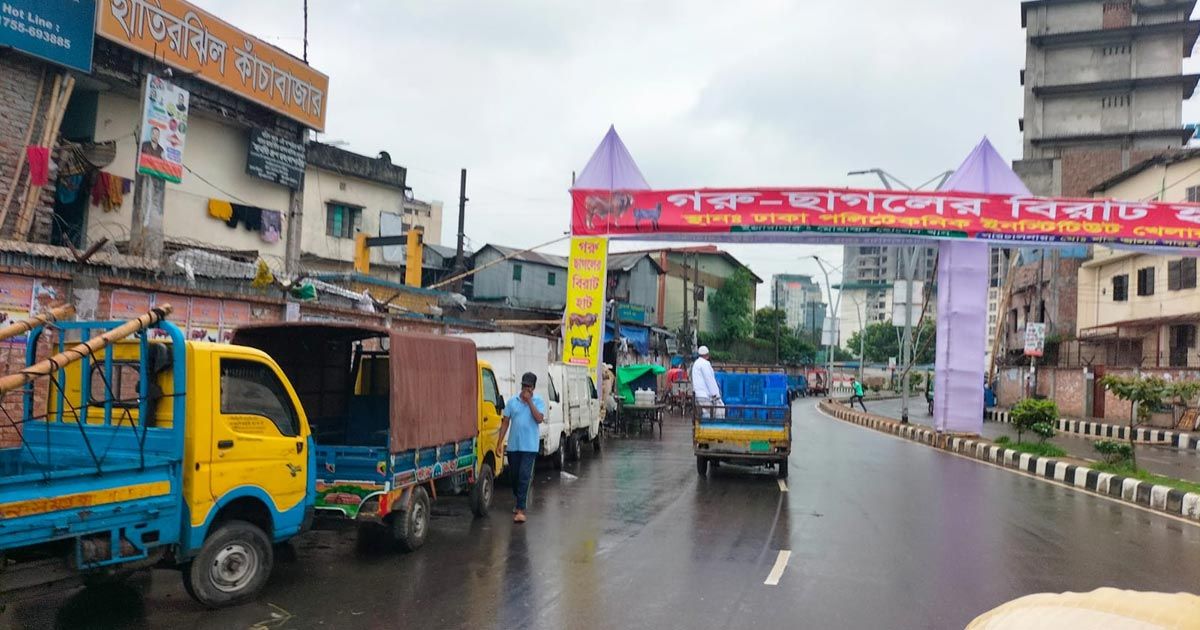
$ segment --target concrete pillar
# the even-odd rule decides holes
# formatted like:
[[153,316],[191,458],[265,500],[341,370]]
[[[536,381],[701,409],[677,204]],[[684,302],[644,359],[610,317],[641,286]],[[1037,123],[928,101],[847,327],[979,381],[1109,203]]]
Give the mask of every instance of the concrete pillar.
[[163,225],[165,202],[165,180],[148,175],[138,174],[135,179],[134,200],[130,233],[130,254],[161,262],[164,246],[164,229]]
[[[299,188],[291,189],[289,199],[289,207],[286,218],[285,267],[286,272],[294,276],[299,273],[301,253],[302,225],[304,189],[305,182],[302,176]],[[302,128],[298,134],[297,141],[306,148],[308,130]]]
[[981,434],[983,421],[985,368],[985,342],[987,326],[987,294],[989,283],[989,255],[987,243],[974,241],[940,241],[938,266],[936,364],[934,402],[934,423],[937,430],[956,433]]

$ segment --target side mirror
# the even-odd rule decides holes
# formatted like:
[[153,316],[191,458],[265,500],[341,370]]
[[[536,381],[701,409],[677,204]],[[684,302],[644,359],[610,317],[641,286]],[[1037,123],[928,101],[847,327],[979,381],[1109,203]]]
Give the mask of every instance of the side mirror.
[[497,412],[503,412],[505,405],[505,401],[503,396],[499,396],[498,401],[496,405]]

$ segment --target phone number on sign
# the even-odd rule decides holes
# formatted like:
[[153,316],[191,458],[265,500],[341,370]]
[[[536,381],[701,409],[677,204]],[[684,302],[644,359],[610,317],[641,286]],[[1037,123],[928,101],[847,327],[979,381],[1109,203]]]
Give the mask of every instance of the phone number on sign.
[[71,39],[51,33],[40,28],[29,26],[23,22],[10,18],[4,17],[0,23],[5,28],[61,47],[65,49],[71,49]]

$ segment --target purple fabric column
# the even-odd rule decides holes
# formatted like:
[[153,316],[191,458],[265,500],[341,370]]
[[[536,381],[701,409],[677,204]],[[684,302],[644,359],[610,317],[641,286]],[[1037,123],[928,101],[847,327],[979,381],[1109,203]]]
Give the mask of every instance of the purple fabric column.
[[[936,363],[934,402],[934,425],[937,430],[958,433],[980,434],[983,422],[988,290],[989,282],[989,248],[985,241],[943,241],[939,243]],[[972,152],[954,174],[941,188],[946,191],[1023,195],[1030,192],[986,138]]]
[[986,325],[988,296],[989,254],[987,243],[971,241],[943,241],[939,244],[937,312],[936,367],[934,390],[934,422],[936,430],[960,433],[981,434],[984,404],[983,397]]

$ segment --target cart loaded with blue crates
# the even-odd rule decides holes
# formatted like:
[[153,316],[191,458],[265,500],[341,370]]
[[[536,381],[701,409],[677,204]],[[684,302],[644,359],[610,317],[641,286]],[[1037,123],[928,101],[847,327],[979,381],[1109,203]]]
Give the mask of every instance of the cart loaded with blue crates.
[[747,466],[760,466],[775,469],[780,479],[788,476],[788,459],[791,448],[791,412],[788,377],[786,373],[757,373],[738,371],[719,371],[715,373],[722,399],[718,404],[696,405],[693,417],[693,442],[698,472],[702,476],[723,463]]

